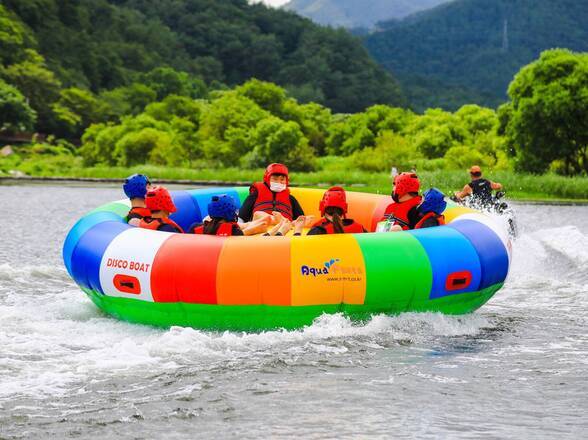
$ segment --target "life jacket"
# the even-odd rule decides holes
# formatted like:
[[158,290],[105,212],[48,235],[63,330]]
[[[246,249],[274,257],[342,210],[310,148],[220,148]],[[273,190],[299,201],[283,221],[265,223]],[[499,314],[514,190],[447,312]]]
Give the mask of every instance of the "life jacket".
[[[343,219],[343,227],[344,233],[362,233],[366,231],[361,224],[354,221],[350,219]],[[335,231],[334,224],[328,220],[323,218],[314,224],[313,227],[319,227],[325,230],[327,234],[336,234],[337,232]]]
[[409,211],[414,208],[422,202],[422,196],[416,196],[409,200],[404,202],[396,202],[391,204],[386,208],[383,220],[386,220],[388,216],[392,216],[406,224],[397,223],[401,226],[403,230],[409,230],[410,221],[408,217]]
[[292,220],[293,212],[290,197],[290,191],[287,187],[285,190],[278,193],[271,191],[265,183],[257,182],[250,187],[250,194],[257,190],[257,197],[253,208],[253,212],[262,211],[266,212],[270,214],[274,211],[280,212],[283,216],[289,220]]
[[145,218],[140,221],[139,227],[152,230],[159,230],[159,227],[165,224],[171,225],[173,227],[180,233],[184,233],[183,229],[176,223],[172,220],[168,218]]
[[130,219],[142,219],[146,217],[150,217],[151,215],[151,210],[147,208],[141,207],[132,207],[126,217],[127,224]]
[[472,190],[472,198],[480,203],[490,203],[492,200],[492,189],[491,182],[485,179],[482,178],[471,181],[468,185]]
[[436,214],[435,212],[429,212],[425,214],[424,215],[415,226],[414,229],[421,229],[426,220],[430,219],[431,218],[435,218],[437,221],[439,226],[443,225],[445,224],[445,220],[443,215]]
[[[226,222],[219,225],[216,232],[215,236],[232,236],[233,234],[232,235],[233,226],[236,225],[236,222]],[[204,225],[202,225],[195,228],[194,229],[194,234],[204,234]]]

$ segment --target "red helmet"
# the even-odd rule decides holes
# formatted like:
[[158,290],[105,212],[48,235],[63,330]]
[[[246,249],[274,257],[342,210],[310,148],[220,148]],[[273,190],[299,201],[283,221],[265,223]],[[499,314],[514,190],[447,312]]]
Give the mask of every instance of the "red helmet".
[[176,212],[176,207],[173,201],[169,192],[165,187],[160,186],[156,186],[148,190],[146,194],[145,201],[146,207],[152,211],[158,211],[163,210],[171,213]]
[[287,180],[286,181],[287,185],[289,183],[288,174],[288,169],[285,165],[278,163],[272,163],[266,168],[263,180],[268,186],[270,183],[270,176],[277,174],[281,175],[285,175]]
[[344,214],[346,214],[348,210],[348,205],[346,201],[346,195],[345,190],[341,187],[336,186],[332,187],[325,192],[322,199],[319,204],[319,210],[324,217],[325,209],[329,207],[336,207],[342,209]]
[[395,177],[394,182],[394,190],[393,195],[399,197],[409,193],[418,193],[420,186],[420,182],[416,174],[409,172],[403,172]]

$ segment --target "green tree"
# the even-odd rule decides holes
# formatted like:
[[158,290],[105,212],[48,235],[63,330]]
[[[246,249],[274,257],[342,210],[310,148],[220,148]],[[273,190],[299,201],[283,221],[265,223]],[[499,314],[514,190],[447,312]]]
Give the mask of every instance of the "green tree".
[[58,125],[57,134],[67,138],[79,138],[87,127],[94,123],[102,122],[108,114],[108,110],[105,103],[96,98],[90,91],[72,87],[60,91],[60,98],[52,107]]
[[145,85],[146,85],[155,91],[157,95],[157,99],[161,100],[170,95],[174,95],[187,96],[193,98],[202,98],[207,96],[207,88],[204,82],[200,78],[191,77],[187,72],[180,72],[168,67],[158,67],[148,73],[143,75],[142,79]]
[[203,152],[208,159],[216,160],[225,165],[236,165],[254,146],[253,131],[259,121],[270,116],[268,112],[264,110],[251,100],[232,91],[219,92],[202,113],[200,130]]
[[260,121],[257,125],[255,130],[254,139],[256,146],[253,152],[253,156],[258,161],[253,165],[262,166],[271,162],[278,162],[287,163],[290,169],[297,171],[308,171],[314,169],[314,156],[312,151],[298,124],[293,121],[285,121],[273,116],[271,116]]
[[170,164],[171,160],[165,156],[172,150],[172,140],[169,133],[149,127],[136,131],[132,131],[124,135],[115,145],[115,153],[118,165],[125,166],[131,166],[141,164],[145,164],[150,157],[155,158],[156,162],[163,164]]
[[27,103],[24,97],[18,89],[0,80],[0,131],[27,131],[33,128],[36,118],[36,114]]
[[463,145],[469,137],[466,129],[461,121],[454,114],[438,109],[431,109],[426,111],[422,117],[415,118],[405,131],[416,147],[425,157],[431,159],[443,157],[446,152],[453,146]]
[[59,89],[62,84],[58,81],[53,72],[46,67],[44,58],[35,51],[31,49],[27,49],[25,59],[21,62],[4,67],[0,66],[0,76],[7,82],[16,86],[26,98],[30,106],[37,112],[38,118],[38,130],[46,132],[51,132],[54,122],[54,117],[51,106],[59,97]]
[[508,90],[511,102],[500,108],[501,130],[506,136],[508,146],[517,156],[516,165],[519,170],[540,173],[546,171],[554,160],[562,160],[564,173],[571,174],[588,173],[588,85],[588,53],[574,53],[567,50],[558,49],[543,52],[538,60],[523,68],[515,77]]
[[112,90],[105,91],[100,94],[100,99],[105,102],[110,110],[110,117],[114,119],[127,115],[136,115],[142,112],[147,105],[157,100],[157,93],[147,85],[135,82],[129,86],[119,87]]
[[282,88],[273,83],[252,79],[235,89],[236,93],[246,97],[257,103],[260,107],[277,116],[281,117],[283,114],[283,107],[287,97],[286,91]]

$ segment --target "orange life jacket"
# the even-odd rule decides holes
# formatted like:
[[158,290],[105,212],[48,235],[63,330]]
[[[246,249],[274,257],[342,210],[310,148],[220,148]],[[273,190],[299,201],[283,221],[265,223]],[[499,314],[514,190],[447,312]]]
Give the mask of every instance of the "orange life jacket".
[[445,225],[445,220],[443,215],[439,215],[433,212],[428,212],[421,218],[417,224],[416,224],[414,229],[421,229],[423,224],[427,219],[434,218],[437,220],[439,226],[444,225]]
[[253,213],[259,211],[263,211],[271,214],[273,210],[280,212],[283,216],[289,220],[292,220],[293,215],[293,211],[290,199],[290,190],[287,188],[283,191],[276,193],[270,190],[266,184],[261,182],[255,182],[250,189],[250,194],[254,192],[254,188],[257,192],[257,197],[253,209]]
[[[216,232],[215,236],[232,236],[233,234],[232,235],[233,226],[237,224],[236,222],[227,222],[219,225]],[[195,228],[194,229],[194,234],[204,234],[204,225],[202,225]]]
[[389,205],[386,209],[383,220],[386,220],[388,216],[392,216],[400,221],[397,223],[401,226],[403,230],[410,230],[409,224],[410,222],[408,216],[409,211],[413,208],[420,204],[422,200],[421,196],[416,196],[409,200],[404,202],[396,202]]
[[142,207],[132,207],[128,213],[126,217],[127,224],[130,219],[142,219],[146,217],[150,217],[151,213],[150,209]]
[[[361,233],[366,232],[364,228],[361,224],[354,221],[350,219],[343,219],[343,225],[344,233]],[[324,229],[327,234],[333,234],[337,233],[332,222],[328,220],[323,218],[314,224],[313,227],[319,227]]]
[[159,230],[160,226],[164,224],[170,225],[176,229],[179,233],[184,233],[183,229],[176,223],[172,220],[168,218],[149,218],[147,219],[145,218],[140,221],[139,227],[152,230]]

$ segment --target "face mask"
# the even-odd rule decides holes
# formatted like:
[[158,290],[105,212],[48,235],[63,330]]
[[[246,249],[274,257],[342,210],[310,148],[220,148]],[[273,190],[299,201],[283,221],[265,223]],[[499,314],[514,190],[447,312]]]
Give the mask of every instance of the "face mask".
[[275,182],[271,182],[270,185],[270,187],[271,191],[276,192],[280,192],[284,191],[287,187],[287,186],[288,185]]

